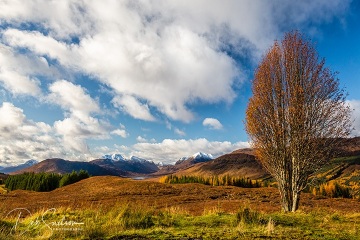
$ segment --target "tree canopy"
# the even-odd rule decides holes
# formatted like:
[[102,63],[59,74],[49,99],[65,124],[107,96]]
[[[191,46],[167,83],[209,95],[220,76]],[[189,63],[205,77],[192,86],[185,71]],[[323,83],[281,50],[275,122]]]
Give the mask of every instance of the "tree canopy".
[[325,66],[325,59],[320,60],[314,46],[297,31],[286,34],[281,42],[275,41],[274,45],[267,52],[255,72],[252,89],[253,95],[249,101],[246,113],[246,129],[254,147],[258,158],[266,169],[277,179],[282,201],[282,206],[285,211],[295,211],[298,207],[301,192],[306,185],[309,175],[316,171],[332,156],[334,146],[339,138],[348,136],[351,130],[350,109],[346,102],[346,92],[339,87],[339,81],[335,73]]

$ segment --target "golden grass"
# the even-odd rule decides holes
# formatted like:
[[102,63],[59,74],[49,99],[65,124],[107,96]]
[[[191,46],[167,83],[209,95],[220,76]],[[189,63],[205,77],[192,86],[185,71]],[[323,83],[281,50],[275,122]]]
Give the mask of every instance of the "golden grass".
[[[0,196],[0,239],[15,239],[48,238],[51,232],[51,239],[112,239],[137,239],[187,239],[192,238],[215,239],[236,239],[240,236],[246,239],[260,238],[287,239],[291,238],[296,239],[354,239],[359,234],[360,218],[360,201],[356,199],[335,199],[324,196],[315,196],[310,193],[303,193],[300,205],[300,211],[294,214],[287,214],[281,213],[278,190],[273,187],[249,189],[230,186],[208,186],[200,184],[164,184],[148,180],[138,181],[116,177],[93,177],[48,193],[42,193],[26,191],[14,191]],[[46,227],[38,228],[33,227],[24,236],[7,234],[14,224],[14,219],[5,219],[6,214],[13,209],[19,207],[28,208],[34,215],[30,218],[23,218],[21,228],[23,229],[50,208],[56,208],[56,214],[47,214],[48,220],[55,220],[64,216],[68,220],[85,223],[82,231],[50,231]],[[346,238],[345,234],[351,237]]]
[[[76,210],[68,208],[60,208],[52,212],[43,210],[35,213],[31,216],[20,220],[16,229],[13,228],[16,223],[16,218],[1,216],[0,227],[0,239],[133,239],[255,239],[259,238],[286,239],[359,239],[360,233],[360,213],[327,212],[322,210],[317,210],[309,212],[285,213],[278,212],[268,213],[257,211],[247,206],[243,206],[233,214],[225,213],[217,206],[213,206],[214,211],[205,211],[200,215],[193,215],[178,208],[169,208],[162,210],[156,210],[152,208],[144,208],[140,206],[117,205],[110,209],[103,208],[98,210],[90,209]],[[49,224],[53,222],[72,222],[83,223],[72,230],[68,230],[72,226],[64,225],[57,229]],[[38,225],[32,224],[43,217],[50,228],[42,222]]]

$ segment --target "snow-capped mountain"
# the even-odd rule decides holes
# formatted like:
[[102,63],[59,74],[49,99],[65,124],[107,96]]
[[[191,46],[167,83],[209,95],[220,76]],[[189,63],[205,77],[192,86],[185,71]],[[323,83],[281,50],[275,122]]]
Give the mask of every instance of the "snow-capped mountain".
[[181,170],[187,169],[199,163],[209,162],[214,159],[212,155],[210,154],[205,153],[201,152],[198,152],[188,157],[183,157],[178,160],[174,165],[168,165],[161,167],[160,166],[159,175],[164,174],[162,175],[171,174],[177,172]]
[[191,157],[194,158],[196,160],[201,160],[199,159],[205,160],[207,159],[210,160],[215,158],[210,154],[207,154],[202,152],[198,152]]
[[135,156],[131,156],[129,160],[131,161],[140,162],[153,162],[142,158],[140,158]]
[[120,154],[106,154],[102,156],[101,159],[116,161],[125,161],[142,162],[153,162],[139,157],[133,156],[129,157],[131,158],[126,158]]
[[179,161],[183,161],[189,158],[188,155],[187,157],[183,157],[179,158],[178,162]]
[[201,162],[206,162],[211,160],[215,158],[210,154],[205,153],[201,152],[198,152],[189,157],[183,157],[178,160],[175,164],[176,165],[183,164],[181,165],[186,165],[193,164]]
[[139,157],[133,156],[129,158],[125,158],[120,154],[106,154],[100,159],[95,159],[90,162],[100,166],[108,170],[113,172],[117,175],[124,176],[134,174],[144,174],[153,173],[159,170],[158,166],[153,162]]
[[39,161],[32,159],[27,161],[23,164],[25,164],[29,166],[35,165],[35,164],[39,163]]
[[180,164],[181,163],[189,160],[195,163],[199,162],[203,162],[208,161],[214,159],[214,157],[210,154],[204,153],[202,152],[198,152],[189,157],[183,157],[178,160],[175,164],[176,165]]
[[126,159],[120,154],[106,154],[100,159],[106,159],[114,161],[125,161]]

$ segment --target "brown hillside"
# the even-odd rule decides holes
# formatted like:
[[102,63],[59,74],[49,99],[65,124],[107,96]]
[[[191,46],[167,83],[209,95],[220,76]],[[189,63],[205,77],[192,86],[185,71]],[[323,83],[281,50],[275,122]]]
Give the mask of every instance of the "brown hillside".
[[205,176],[218,175],[223,175],[238,176],[247,177],[253,179],[265,178],[269,176],[265,169],[261,165],[255,158],[255,156],[247,153],[251,153],[251,149],[233,151],[231,154],[226,154],[208,162],[196,164],[196,165],[190,168],[177,172],[177,174],[182,175],[201,175]]
[[360,137],[353,137],[355,138],[339,139],[338,147],[336,149],[336,153],[340,156],[344,157],[345,156],[356,156],[360,155]]
[[[177,211],[186,211],[192,214],[202,214],[206,211],[213,210],[219,208],[226,212],[235,212],[242,206],[248,206],[255,210],[266,212],[280,211],[280,206],[278,190],[274,188],[255,188],[251,189],[247,188],[231,187],[216,187],[198,184],[164,184],[147,180],[148,181],[139,181],[110,176],[100,176],[86,179],[74,184],[63,187],[50,192],[37,192],[18,190],[6,194],[0,195],[0,218],[13,209],[21,207],[29,209],[31,212],[53,208],[68,207],[76,209],[85,209],[90,208],[97,209],[101,214],[101,211],[116,206],[121,206],[127,204],[154,209],[173,209]],[[332,211],[337,210],[345,212],[360,212],[360,202],[355,199],[331,199],[323,197],[317,198],[310,194],[303,194],[300,208],[304,211],[311,210],[315,207],[320,207]]]
[[65,173],[71,173],[72,171],[76,171],[85,170],[91,175],[97,176],[100,175],[116,175],[110,171],[103,168],[95,164],[87,162],[83,162],[71,161],[55,158],[53,159],[47,159],[32,166],[12,173],[13,174],[18,174],[26,172],[32,172],[37,173],[44,172],[64,174]]
[[145,161],[113,161],[109,159],[97,159],[90,161],[90,162],[110,171],[115,173],[117,173],[112,175],[122,176],[126,176],[141,175],[153,173],[158,171],[160,169],[153,162]]
[[188,159],[184,160],[180,160],[175,163],[175,165],[171,165],[163,166],[160,170],[153,174],[154,176],[158,176],[171,174],[175,173],[180,172],[187,169],[192,167],[197,164],[199,164],[210,161],[207,158],[206,160],[200,159],[194,159],[194,157],[189,157]]

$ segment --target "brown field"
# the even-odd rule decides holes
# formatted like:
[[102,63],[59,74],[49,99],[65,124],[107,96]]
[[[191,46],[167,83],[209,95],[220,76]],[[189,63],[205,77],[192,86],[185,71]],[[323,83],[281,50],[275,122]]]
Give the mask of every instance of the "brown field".
[[[134,180],[110,176],[99,176],[83,180],[77,183],[60,188],[50,192],[37,192],[18,190],[10,192],[6,194],[0,194],[0,214],[3,215],[15,208],[26,208],[33,212],[50,208],[58,208],[62,207],[74,209],[109,209],[120,204],[126,204],[155,209],[176,209],[194,215],[200,215],[207,211],[220,210],[224,212],[233,213],[239,210],[240,207],[247,206],[254,210],[266,213],[281,211],[278,192],[276,188],[243,188],[228,186],[209,186],[198,184],[167,184],[159,183],[156,179],[148,180]],[[357,199],[334,199],[314,196],[308,193],[303,193],[300,205],[300,211],[307,212],[318,210],[324,210],[329,212],[360,213],[360,201]]]

